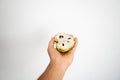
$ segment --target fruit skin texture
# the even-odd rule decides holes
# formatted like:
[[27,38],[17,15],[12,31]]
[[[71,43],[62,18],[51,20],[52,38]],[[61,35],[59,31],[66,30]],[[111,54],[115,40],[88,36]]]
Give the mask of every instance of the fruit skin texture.
[[56,48],[60,53],[65,54],[73,48],[75,43],[74,38],[73,36],[68,34],[63,33],[59,33],[55,35]]
[[64,54],[70,51],[73,47],[64,49],[60,48],[59,49],[56,45],[56,49],[60,52]]

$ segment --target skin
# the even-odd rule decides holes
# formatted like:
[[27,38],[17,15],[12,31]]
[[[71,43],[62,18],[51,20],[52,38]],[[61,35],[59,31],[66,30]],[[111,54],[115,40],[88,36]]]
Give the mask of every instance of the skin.
[[55,37],[54,39],[54,37],[50,40],[48,48],[48,54],[50,58],[50,61],[46,69],[43,73],[38,79],[39,80],[62,80],[66,71],[70,65],[72,63],[75,51],[78,43],[78,39],[76,38],[74,38],[75,44],[73,48],[71,49],[73,50],[71,50],[64,55],[60,55],[62,54],[55,49],[57,48],[54,48]]

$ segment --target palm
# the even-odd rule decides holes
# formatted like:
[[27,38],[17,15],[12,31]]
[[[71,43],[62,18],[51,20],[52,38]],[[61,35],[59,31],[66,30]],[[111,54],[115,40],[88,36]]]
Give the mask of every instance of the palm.
[[53,37],[49,44],[48,51],[51,61],[54,61],[62,65],[62,64],[65,65],[69,66],[72,62],[74,54],[77,44],[77,38],[75,38],[75,40],[76,44],[75,44],[74,48],[65,54],[63,55],[58,51],[57,51],[55,47],[54,49],[54,39]]

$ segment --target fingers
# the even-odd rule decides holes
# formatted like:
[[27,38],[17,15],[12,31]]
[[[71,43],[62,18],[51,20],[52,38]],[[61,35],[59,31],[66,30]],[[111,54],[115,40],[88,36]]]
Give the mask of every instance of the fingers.
[[54,37],[50,40],[49,44],[49,48],[54,48],[55,37],[54,39]]
[[[55,38],[54,37],[50,40],[48,48],[48,52],[51,53],[51,50],[57,51],[54,47]],[[75,51],[78,44],[78,40],[75,36],[74,40],[75,42],[74,48],[73,46],[72,50],[71,50],[67,53],[73,55]]]
[[75,54],[74,53],[78,44],[78,39],[76,37],[74,38],[75,44],[71,51],[70,52],[71,54]]
[[75,42],[75,44],[73,49],[77,49],[76,48],[78,44],[78,40],[76,36],[74,40]]

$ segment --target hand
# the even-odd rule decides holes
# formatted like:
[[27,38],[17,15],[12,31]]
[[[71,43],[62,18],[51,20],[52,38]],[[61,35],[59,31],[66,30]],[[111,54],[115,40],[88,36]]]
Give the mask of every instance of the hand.
[[37,79],[40,80],[62,80],[63,77],[66,71],[66,70],[68,67],[72,62],[75,50],[77,46],[78,42],[77,38],[73,39],[75,40],[75,44],[73,48],[69,52],[64,55],[63,55],[54,48],[54,46],[55,38],[52,38],[49,43],[48,49],[48,53],[50,58],[50,62],[44,73]]
[[50,40],[48,48],[48,52],[50,59],[50,63],[57,65],[60,67],[65,68],[63,69],[67,69],[70,64],[72,63],[74,54],[77,46],[78,42],[77,38],[74,38],[75,44],[73,48],[68,52],[64,55],[62,55],[58,50],[57,52],[56,48],[54,48],[55,37],[54,39],[54,37]]

